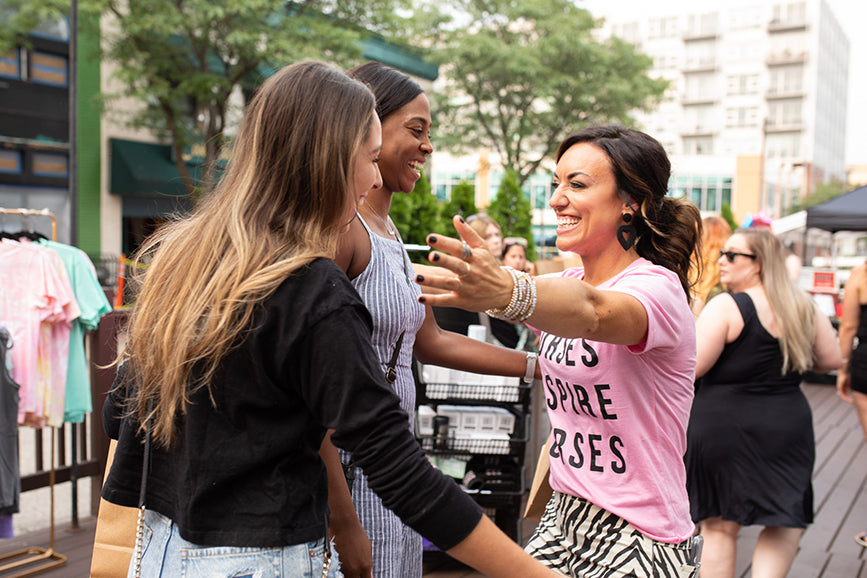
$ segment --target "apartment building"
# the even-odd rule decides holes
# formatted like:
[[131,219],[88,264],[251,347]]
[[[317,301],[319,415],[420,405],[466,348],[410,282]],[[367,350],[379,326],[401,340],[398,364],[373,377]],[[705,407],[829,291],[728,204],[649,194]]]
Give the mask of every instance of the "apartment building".
[[781,3],[756,0],[750,3],[684,3],[689,9],[639,19],[634,13],[608,19],[601,33],[624,38],[654,59],[652,74],[672,81],[664,100],[655,111],[639,116],[641,127],[666,145],[673,163],[672,195],[685,195],[705,212],[719,212],[724,203],[728,203],[739,220],[749,213],[763,212],[776,218],[787,213],[788,209],[826,180],[846,182],[845,156],[849,42],[838,21],[824,0],[799,0]]

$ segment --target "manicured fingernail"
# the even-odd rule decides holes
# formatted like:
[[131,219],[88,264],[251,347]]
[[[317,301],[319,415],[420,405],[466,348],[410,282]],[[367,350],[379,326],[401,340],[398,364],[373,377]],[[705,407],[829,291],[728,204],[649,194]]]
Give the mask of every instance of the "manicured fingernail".
[[420,275],[420,274],[416,276],[416,281],[420,283],[424,281],[424,279],[423,275]]
[[438,261],[440,257],[439,254],[440,253],[434,253],[432,257],[433,262],[434,261]]
[[418,302],[421,303],[425,303],[426,301],[425,297],[423,296],[419,296],[418,298]]
[[465,221],[463,217],[461,216],[459,216],[459,219],[461,223],[465,223]]
[[428,238],[428,242],[431,244],[438,242],[436,236],[432,235],[431,234]]

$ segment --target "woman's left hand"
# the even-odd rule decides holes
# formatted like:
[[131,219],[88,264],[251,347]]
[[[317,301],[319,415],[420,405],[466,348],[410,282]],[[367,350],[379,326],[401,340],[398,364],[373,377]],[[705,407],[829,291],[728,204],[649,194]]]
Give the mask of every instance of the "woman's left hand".
[[423,293],[419,301],[432,306],[455,307],[471,311],[483,311],[491,308],[507,306],[511,298],[513,286],[512,276],[500,267],[499,263],[487,248],[483,239],[459,217],[453,217],[454,226],[462,239],[456,239],[439,235],[428,235],[427,242],[434,250],[427,256],[430,262],[440,267],[442,274],[433,272],[417,275],[415,281],[425,289],[435,290]]

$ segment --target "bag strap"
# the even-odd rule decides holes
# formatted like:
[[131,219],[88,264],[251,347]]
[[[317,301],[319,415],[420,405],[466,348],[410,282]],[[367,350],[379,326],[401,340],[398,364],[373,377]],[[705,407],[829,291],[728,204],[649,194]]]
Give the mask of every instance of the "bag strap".
[[134,556],[135,558],[134,573],[135,578],[140,578],[141,574],[141,563],[143,552],[143,537],[144,533],[143,524],[143,520],[145,509],[147,481],[149,470],[151,450],[152,424],[151,415],[153,408],[153,399],[149,399],[148,404],[147,421],[142,464],[141,483],[138,506],[138,515],[135,546]]
[[392,356],[387,365],[386,372],[386,379],[389,384],[394,384],[397,378],[396,367],[402,343],[405,333],[405,329],[400,335],[395,345]]

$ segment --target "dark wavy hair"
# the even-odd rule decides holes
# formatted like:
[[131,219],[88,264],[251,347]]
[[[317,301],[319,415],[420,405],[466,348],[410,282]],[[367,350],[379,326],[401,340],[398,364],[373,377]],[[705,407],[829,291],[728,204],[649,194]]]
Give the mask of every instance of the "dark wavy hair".
[[605,125],[586,128],[570,135],[560,144],[555,156],[558,161],[567,150],[578,143],[592,144],[606,153],[621,197],[632,206],[636,217],[633,221],[638,233],[636,248],[639,255],[676,273],[680,280],[687,297],[691,301],[690,269],[700,258],[701,215],[699,209],[691,202],[666,196],[671,172],[671,164],[662,145],[646,133],[619,125]]

